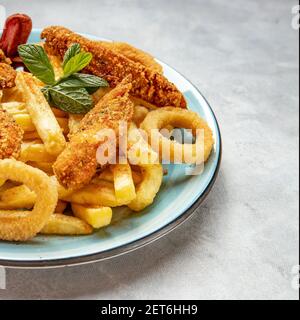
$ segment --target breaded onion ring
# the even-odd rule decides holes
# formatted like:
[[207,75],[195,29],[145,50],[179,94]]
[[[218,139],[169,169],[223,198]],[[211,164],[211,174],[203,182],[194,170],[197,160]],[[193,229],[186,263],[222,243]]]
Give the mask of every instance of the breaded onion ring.
[[[147,133],[151,146],[155,151],[159,152],[160,156],[163,160],[169,160],[172,162],[180,160],[184,163],[195,164],[195,163],[199,164],[207,160],[211,152],[214,142],[212,131],[204,120],[196,113],[192,111],[179,108],[165,107],[149,112],[139,127]],[[193,136],[196,136],[196,143],[194,144],[183,143],[183,144],[171,140],[163,136],[159,131],[160,130],[169,126],[179,128],[192,129]],[[169,151],[168,154],[169,158],[166,158],[163,152],[163,148]],[[199,157],[199,149],[202,151],[200,155],[203,161]],[[176,155],[182,155],[178,160]],[[204,141],[204,145],[200,143]]]
[[32,211],[28,212],[21,211],[15,212],[4,211],[0,210],[0,239],[10,241],[25,241],[34,237],[44,226],[55,209],[58,197],[56,185],[53,182],[45,173],[38,169],[32,167],[21,162],[11,159],[6,159],[4,160],[0,160],[0,179],[17,181],[23,183],[36,193],[37,199]]
[[161,164],[151,164],[147,165],[141,165],[142,177],[142,182],[136,186],[136,198],[129,203],[128,206],[131,209],[135,211],[140,211],[153,203],[155,197],[159,190],[162,183],[163,173],[163,168]]

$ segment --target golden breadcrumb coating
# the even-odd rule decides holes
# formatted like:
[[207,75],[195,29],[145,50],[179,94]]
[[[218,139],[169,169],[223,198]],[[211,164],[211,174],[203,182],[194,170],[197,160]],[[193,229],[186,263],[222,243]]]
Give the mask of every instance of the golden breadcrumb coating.
[[140,49],[134,47],[127,43],[123,42],[110,42],[100,41],[101,44],[107,48],[108,48],[116,52],[125,56],[129,59],[135,62],[137,62],[143,65],[149,69],[160,74],[164,73],[163,72],[163,69],[161,65],[157,62],[155,61],[154,57]]
[[85,115],[81,121],[78,130],[70,136],[70,140],[65,149],[58,157],[53,167],[55,175],[59,181],[65,188],[76,189],[90,182],[96,172],[97,164],[96,155],[97,149],[101,144],[97,135],[102,129],[113,129],[117,138],[119,125],[121,121],[129,122],[132,119],[134,106],[129,97],[129,92],[131,89],[131,84],[126,77],[119,85],[103,97],[93,109]]
[[20,153],[22,138],[23,140],[23,131],[21,127],[16,123],[10,114],[9,114],[0,107],[0,160],[7,158],[18,158]]
[[10,65],[12,63],[10,59],[6,57],[2,49],[0,49],[0,61],[1,63],[5,63]]
[[140,63],[129,60],[126,56],[104,46],[98,41],[91,41],[63,27],[55,26],[45,28],[40,37],[46,40],[45,45],[45,49],[49,52],[63,57],[68,47],[75,43],[79,43],[83,50],[87,51],[93,54],[93,58],[90,64],[83,71],[102,77],[107,80],[113,88],[124,79],[127,75],[132,75],[132,87],[130,94],[135,97],[145,100],[145,101],[158,107],[170,106],[186,108],[186,102],[182,94],[173,83],[169,82],[164,76],[146,67]]
[[17,73],[16,72],[11,66],[5,63],[0,63],[0,89],[11,88],[15,86],[15,81]]

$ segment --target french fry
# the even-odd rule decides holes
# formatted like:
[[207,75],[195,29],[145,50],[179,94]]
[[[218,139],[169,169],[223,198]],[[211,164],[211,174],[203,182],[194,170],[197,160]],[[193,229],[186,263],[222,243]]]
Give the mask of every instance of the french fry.
[[32,76],[23,72],[18,72],[17,76],[16,81],[22,89],[23,94],[27,109],[31,117],[31,119],[39,135],[44,143],[46,149],[49,154],[57,156],[64,148],[66,142],[61,129],[50,107],[42,93],[40,89],[36,84]]
[[59,214],[53,213],[50,217],[48,221],[45,226],[44,226],[40,232],[41,234],[45,234],[50,235],[48,234],[59,235],[87,235],[92,233],[93,229],[90,225],[83,221],[75,217],[65,215],[58,213]]
[[99,228],[109,225],[111,223],[112,215],[112,209],[109,207],[88,207],[73,203],[71,205],[74,215],[79,218],[86,222],[94,228],[98,229]]
[[76,132],[83,117],[83,115],[77,114],[70,114],[69,116],[68,123],[69,129],[69,133],[72,134]]
[[112,170],[114,178],[114,186],[116,198],[120,201],[126,203],[126,202],[130,202],[132,200],[136,197],[135,187],[132,176],[131,169],[129,164],[117,164],[112,166]]
[[[99,174],[99,175],[94,178],[93,179],[94,182],[97,183],[97,181],[102,180],[110,182],[114,182],[114,178],[113,173],[110,168],[106,168],[106,169]],[[132,178],[134,182],[135,185],[139,184],[142,180],[142,176],[139,172],[131,170],[132,176]]]
[[44,144],[35,142],[34,140],[33,142],[23,142],[21,146],[21,149],[20,160],[24,162],[32,161],[39,162],[54,162],[56,158],[55,156],[51,155],[47,152]]
[[127,204],[125,201],[125,203],[120,201],[116,198],[114,187],[112,183],[105,181],[100,181],[97,183],[92,183],[75,192],[68,196],[60,198],[66,201],[70,201],[70,202],[84,205],[95,206],[100,206],[115,207]]
[[55,78],[57,80],[62,77],[64,72],[63,71],[62,65],[62,61],[60,57],[56,55],[52,55],[50,54],[48,55],[51,65],[52,65],[54,70]]
[[33,140],[40,140],[40,136],[38,135],[37,131],[34,131],[30,132],[24,132],[23,136],[23,140],[27,141],[28,139],[28,141]]
[[[21,114],[17,114],[13,115],[14,118],[17,123],[21,126],[25,133],[24,138],[25,139],[28,137],[37,137],[41,139],[33,123],[32,122],[30,115],[28,113],[25,113]],[[69,131],[68,123],[68,119],[66,118],[56,118],[59,125],[64,133],[67,134]]]
[[63,213],[67,206],[67,202],[60,200],[58,200],[55,210],[55,213]]
[[127,156],[130,163],[135,165],[152,164],[159,164],[159,158],[158,153],[155,152],[148,143],[143,137],[141,133],[135,124],[135,123],[131,122],[128,131],[128,151]]
[[32,132],[36,130],[36,129],[33,123],[29,114],[27,113],[24,113],[20,114],[14,114],[13,116],[14,120],[18,123],[25,132]]
[[53,162],[40,162],[32,161],[28,161],[27,164],[28,164],[39,169],[43,171],[49,175],[53,175],[53,170],[52,165],[53,167]]
[[63,133],[68,134],[69,130],[69,128],[68,119],[66,118],[62,118],[58,117],[56,118],[60,126],[63,131]]
[[4,103],[1,104],[2,108],[8,112],[13,115],[18,114],[22,114],[27,113],[27,110],[25,104],[21,102],[13,101],[12,102],[8,102]]
[[6,210],[15,209],[20,209],[24,208],[28,209],[32,208],[36,200],[36,196],[35,192],[31,191],[27,186],[23,184],[23,185],[13,187],[8,189],[4,191],[0,194],[0,209],[8,209]]
[[134,107],[133,122],[139,127],[140,124],[144,119],[148,113],[149,111],[146,107],[139,105],[137,105]]
[[61,185],[60,184],[57,179],[56,176],[52,175],[51,178],[55,184],[57,188],[58,194],[58,198],[61,200],[66,200],[74,191],[70,189],[66,189]]

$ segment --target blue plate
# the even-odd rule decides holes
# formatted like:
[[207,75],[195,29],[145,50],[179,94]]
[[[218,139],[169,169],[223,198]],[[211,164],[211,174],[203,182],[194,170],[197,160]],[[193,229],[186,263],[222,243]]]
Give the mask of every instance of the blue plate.
[[[114,208],[114,223],[110,226],[95,232],[91,235],[71,237],[63,236],[38,236],[28,243],[20,243],[0,242],[0,264],[9,267],[22,267],[26,268],[41,267],[51,267],[86,263],[106,259],[129,252],[160,238],[172,230],[188,218],[202,202],[209,192],[216,178],[221,160],[221,137],[217,121],[211,108],[199,91],[184,77],[165,63],[158,61],[163,66],[165,76],[181,90],[187,100],[189,108],[196,112],[207,121],[213,131],[215,143],[212,153],[201,175],[189,176],[185,175],[186,165],[168,165],[168,174],[164,179],[161,189],[152,205],[140,213],[134,214],[127,208]],[[34,29],[31,34],[29,42],[40,42],[40,30]],[[98,38],[88,35],[84,36],[94,39]]]

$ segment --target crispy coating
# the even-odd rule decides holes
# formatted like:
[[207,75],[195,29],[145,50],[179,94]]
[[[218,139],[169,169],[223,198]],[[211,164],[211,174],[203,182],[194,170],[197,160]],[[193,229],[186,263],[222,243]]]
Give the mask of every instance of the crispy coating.
[[104,46],[99,42],[89,40],[63,27],[53,26],[45,29],[42,33],[41,37],[46,40],[45,49],[50,53],[59,55],[62,57],[70,45],[74,43],[79,43],[84,50],[93,53],[93,58],[90,64],[83,71],[105,78],[113,88],[124,79],[127,75],[132,75],[132,87],[130,94],[135,97],[142,99],[158,107],[170,106],[186,108],[186,102],[182,94],[173,83],[169,82],[164,76],[146,67],[140,63],[133,61],[124,55],[119,53]]
[[36,201],[32,210],[30,211],[0,210],[0,240],[15,241],[25,241],[34,237],[44,226],[53,212],[56,206],[58,198],[58,194],[56,186],[47,174],[22,162],[11,159],[7,159],[0,161],[0,179],[5,181],[10,180],[16,181],[24,184],[25,185],[36,194]]
[[11,66],[5,63],[0,63],[0,89],[11,88],[15,86],[15,81],[17,73],[16,72]]
[[0,160],[7,158],[18,158],[20,154],[21,147],[21,143],[23,138],[23,131],[21,127],[16,123],[10,114],[9,114],[0,107]]
[[2,49],[0,49],[0,63],[5,63],[10,65],[12,63],[10,59],[6,57]]
[[113,129],[117,138],[119,133],[119,125],[121,121],[129,122],[132,118],[134,105],[129,98],[129,92],[131,88],[131,83],[129,83],[130,78],[125,78],[120,84],[101,99],[98,103],[81,121],[78,130],[70,136],[70,141],[64,151],[58,157],[53,167],[56,176],[58,180],[64,187],[72,189],[77,189],[86,184],[90,181],[96,172],[97,164],[96,153],[98,147],[102,144],[97,135],[102,129]]
[[143,65],[149,69],[160,74],[164,73],[163,72],[163,69],[161,65],[157,62],[155,61],[154,57],[147,53],[139,49],[134,47],[127,43],[123,42],[110,42],[100,41],[101,45],[116,52],[125,56],[129,59],[135,62],[137,62]]

